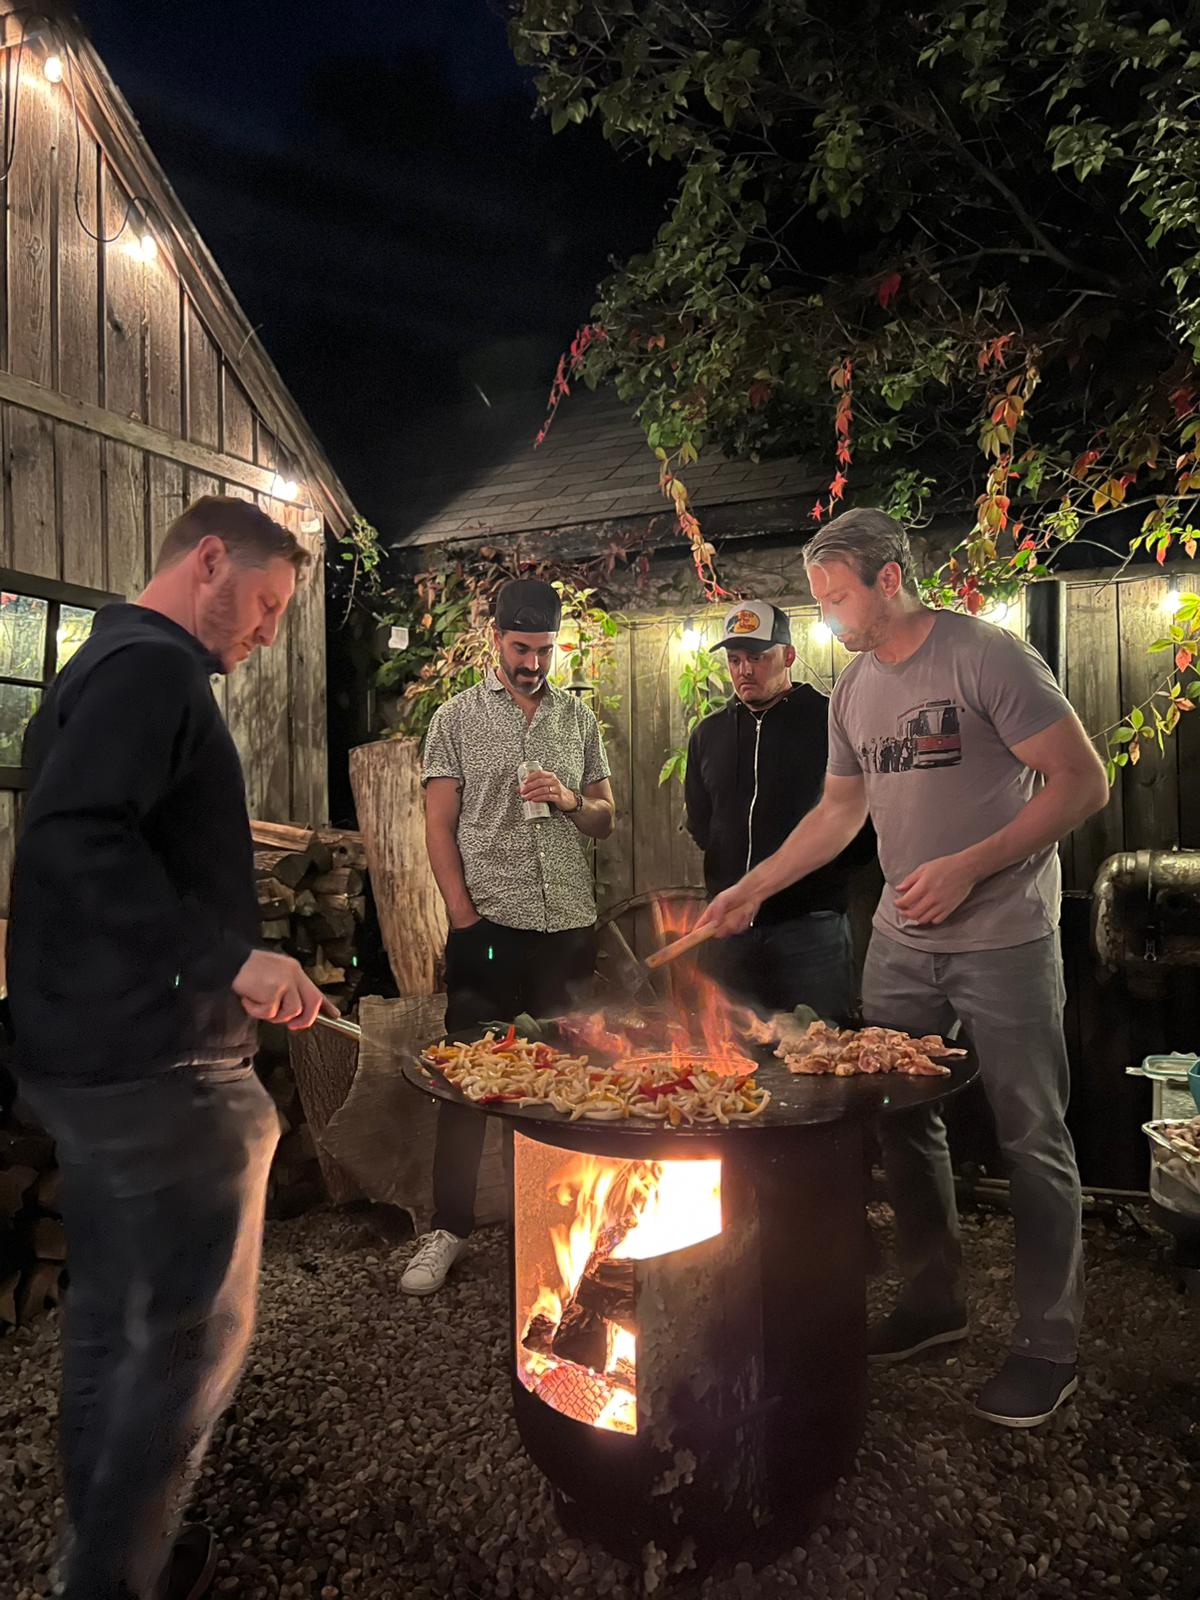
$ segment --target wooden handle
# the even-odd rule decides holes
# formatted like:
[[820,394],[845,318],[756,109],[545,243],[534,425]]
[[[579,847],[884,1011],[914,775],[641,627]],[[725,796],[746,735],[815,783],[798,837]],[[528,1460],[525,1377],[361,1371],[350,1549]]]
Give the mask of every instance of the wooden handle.
[[684,955],[716,936],[717,929],[712,925],[706,925],[687,934],[671,944],[647,956],[644,963],[647,968],[653,970]]

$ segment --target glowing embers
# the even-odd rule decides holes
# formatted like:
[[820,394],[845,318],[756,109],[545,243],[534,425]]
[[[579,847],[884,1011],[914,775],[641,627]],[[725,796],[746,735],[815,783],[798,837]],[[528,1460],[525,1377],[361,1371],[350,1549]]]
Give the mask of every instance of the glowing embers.
[[721,1162],[717,1159],[644,1162],[593,1157],[550,1148],[518,1134],[515,1139],[514,1164],[516,1203],[516,1361],[521,1383],[547,1405],[581,1423],[628,1434],[638,1431],[637,1386],[636,1263],[687,1248],[721,1233]]

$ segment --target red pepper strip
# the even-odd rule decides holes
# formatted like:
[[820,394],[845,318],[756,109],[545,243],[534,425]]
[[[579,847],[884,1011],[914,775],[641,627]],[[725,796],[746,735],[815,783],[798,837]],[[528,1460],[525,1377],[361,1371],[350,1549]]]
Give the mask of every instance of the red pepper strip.
[[516,1031],[515,1024],[510,1024],[507,1033],[502,1043],[506,1046],[512,1045],[516,1040]]
[[647,1082],[639,1085],[639,1094],[649,1098],[654,1098],[671,1093],[679,1089],[691,1090],[695,1087],[690,1075],[669,1082],[658,1084]]
[[514,1095],[498,1093],[493,1093],[479,1098],[475,1103],[480,1104],[484,1104],[500,1102],[511,1102],[519,1100],[524,1097],[518,1095]]

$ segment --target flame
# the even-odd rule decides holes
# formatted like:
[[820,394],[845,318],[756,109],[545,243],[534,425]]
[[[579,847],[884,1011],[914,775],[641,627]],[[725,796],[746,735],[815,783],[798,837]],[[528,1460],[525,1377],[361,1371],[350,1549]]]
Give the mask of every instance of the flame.
[[[613,1431],[637,1432],[637,1340],[633,1330],[612,1320],[605,1320],[605,1357],[602,1371],[581,1368],[555,1353],[530,1348],[523,1342],[539,1319],[557,1331],[592,1260],[638,1262],[685,1248],[721,1232],[721,1161],[716,1159],[655,1162],[621,1161],[576,1154],[551,1185],[556,1201],[569,1215],[565,1222],[549,1229],[558,1283],[540,1285],[524,1317],[517,1355],[522,1382],[550,1404],[579,1420]],[[579,1375],[577,1384],[569,1381],[572,1368]]]
[[714,1159],[653,1164],[656,1175],[649,1188],[636,1222],[612,1252],[613,1260],[645,1260],[681,1249],[715,1236],[721,1232],[721,1161]]

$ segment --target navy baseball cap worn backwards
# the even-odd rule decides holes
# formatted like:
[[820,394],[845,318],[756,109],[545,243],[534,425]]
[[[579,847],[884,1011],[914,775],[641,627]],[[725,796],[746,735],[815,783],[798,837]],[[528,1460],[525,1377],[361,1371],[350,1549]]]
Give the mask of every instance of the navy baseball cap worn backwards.
[[776,645],[790,645],[792,641],[789,620],[785,612],[769,603],[748,600],[740,602],[728,610],[724,619],[721,638],[714,644],[715,649],[730,648],[747,649],[755,653],[760,653]]

